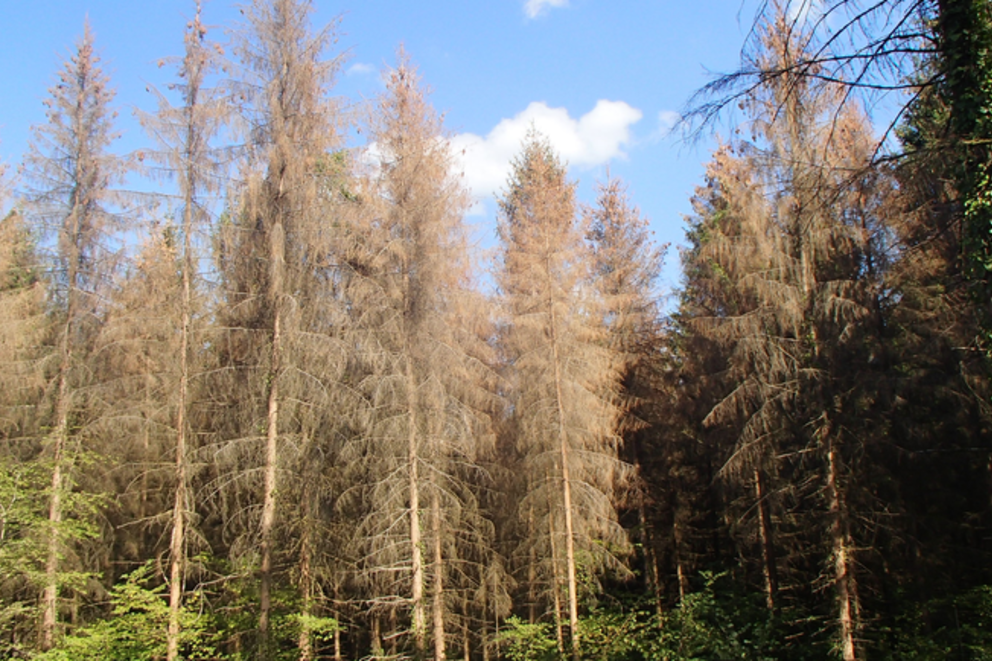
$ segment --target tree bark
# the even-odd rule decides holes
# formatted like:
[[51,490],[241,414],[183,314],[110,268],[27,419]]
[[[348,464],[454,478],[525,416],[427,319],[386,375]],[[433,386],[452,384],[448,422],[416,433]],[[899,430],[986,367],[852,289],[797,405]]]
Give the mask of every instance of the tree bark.
[[270,638],[269,631],[271,604],[273,541],[278,492],[277,488],[279,444],[279,378],[282,365],[282,306],[285,257],[285,233],[281,218],[276,218],[270,234],[270,273],[269,292],[270,304],[274,307],[270,353],[270,364],[267,376],[269,389],[267,401],[267,424],[264,467],[263,504],[260,526],[261,579],[259,604],[260,610],[258,627],[263,658],[268,658]]
[[[169,622],[167,634],[167,661],[175,661],[179,658],[180,612],[182,607],[183,577],[185,566],[185,549],[187,490],[187,415],[189,372],[189,353],[192,310],[192,271],[193,267],[192,240],[195,175],[192,163],[188,161],[185,178],[183,229],[183,243],[180,360],[180,379],[176,415],[175,477],[176,481],[173,509],[173,523],[170,547],[170,579]],[[192,115],[198,89],[199,77],[190,80],[191,89],[187,109],[188,120],[185,153],[189,158],[193,151],[194,128]],[[199,27],[199,15],[197,15],[197,27]]]
[[859,607],[853,568],[853,550],[850,536],[847,507],[840,482],[841,461],[828,430],[826,442],[828,465],[828,476],[827,491],[831,521],[830,533],[833,558],[834,580],[838,605],[837,620],[843,661],[857,661],[858,657],[855,637]]
[[758,468],[754,468],[755,495],[758,506],[760,540],[762,548],[763,572],[765,580],[766,606],[769,611],[775,611],[778,586],[777,571],[770,508],[764,483],[764,477],[762,471]]
[[[67,278],[68,282],[66,317],[63,325],[60,343],[60,357],[55,407],[56,424],[52,434],[53,446],[53,462],[48,521],[49,525],[41,633],[41,650],[46,651],[54,647],[58,617],[58,576],[60,565],[60,531],[63,514],[62,498],[66,479],[64,463],[69,441],[68,419],[69,415],[69,376],[72,358],[72,332],[76,306],[79,255],[75,243],[79,230],[77,188],[73,193],[73,209],[67,220],[70,235]],[[77,169],[76,176],[83,176]]]
[[434,657],[435,661],[444,661],[446,656],[445,633],[444,585],[443,576],[444,569],[443,558],[442,529],[440,500],[436,491],[431,494],[432,526],[434,561],[434,578],[432,608],[433,623]]
[[426,626],[423,599],[424,577],[420,515],[419,472],[419,454],[417,428],[417,405],[416,382],[408,346],[406,369],[408,396],[408,443],[409,497],[410,513],[409,517],[411,550],[412,576],[411,604],[412,610],[414,647],[418,659],[423,659],[426,649]]
[[[552,297],[553,285],[549,278],[548,286],[549,298],[550,331],[554,372],[558,434],[560,453],[560,476],[562,483],[563,510],[565,527],[565,552],[571,648],[573,658],[578,659],[580,647],[578,624],[577,583],[575,560],[573,515],[572,506],[572,486],[569,465],[570,460],[567,434],[565,429],[564,398],[562,388],[561,359],[559,354],[557,320],[554,302]],[[550,277],[551,271],[550,266],[546,271]]]
[[300,591],[302,599],[301,614],[303,618],[298,639],[299,657],[300,661],[312,661],[314,657],[314,651],[312,639],[312,630],[306,619],[313,615],[314,579],[312,563],[314,546],[312,526],[313,517],[311,511],[310,488],[308,483],[303,489],[302,504],[302,535],[299,565],[300,577]]

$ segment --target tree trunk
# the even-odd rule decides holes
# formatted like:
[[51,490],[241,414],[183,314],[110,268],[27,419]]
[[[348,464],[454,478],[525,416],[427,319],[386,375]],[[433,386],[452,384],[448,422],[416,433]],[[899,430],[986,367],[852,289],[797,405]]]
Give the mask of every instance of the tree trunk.
[[371,655],[373,659],[384,657],[384,648],[382,643],[381,628],[381,617],[379,613],[374,613],[371,618],[370,631],[370,639]]
[[304,488],[302,500],[302,535],[299,565],[300,577],[300,591],[302,599],[301,614],[303,618],[298,639],[299,657],[300,661],[312,661],[314,656],[311,628],[306,619],[313,615],[314,578],[312,563],[314,544],[312,526],[313,517],[311,510],[310,489],[308,483]]
[[[170,546],[170,579],[169,622],[167,634],[167,661],[176,661],[179,657],[180,615],[182,604],[183,583],[185,564],[185,547],[187,492],[187,413],[189,370],[189,352],[191,325],[192,289],[191,281],[193,264],[191,239],[194,203],[192,189],[194,174],[191,169],[186,171],[186,190],[184,198],[182,288],[180,353],[180,379],[176,414],[175,487],[173,514],[173,525]],[[187,154],[192,150],[187,141]]]
[[[570,460],[567,434],[565,430],[564,399],[562,390],[561,359],[559,354],[556,313],[553,299],[549,299],[552,354],[553,359],[560,453],[563,506],[565,529],[565,553],[571,647],[573,658],[578,659],[580,646],[578,624],[577,585],[575,558],[571,484],[569,464]],[[549,296],[554,283],[549,282]]]
[[[468,593],[464,592],[462,598],[462,611],[463,615],[461,628],[462,638],[462,653],[463,661],[471,661],[471,632],[469,624],[469,602]],[[485,630],[485,606],[483,605],[482,629]],[[483,604],[484,602],[484,590],[485,582],[484,579],[482,583],[483,595]]]
[[285,247],[285,233],[281,219],[276,218],[270,236],[270,273],[269,292],[270,304],[274,307],[270,353],[270,366],[268,371],[269,391],[267,400],[267,427],[265,451],[263,501],[260,529],[261,566],[259,632],[263,658],[269,657],[269,628],[271,605],[273,539],[276,512],[279,427],[279,380],[282,358],[282,308]]
[[[537,597],[536,592],[537,570],[537,562],[536,549],[532,543],[529,549],[529,556],[527,565],[528,591],[528,624],[535,624],[537,620]],[[528,532],[533,540],[536,530],[535,519],[532,505],[528,505],[528,515],[527,513]]]
[[444,661],[446,653],[444,606],[444,594],[443,571],[444,573],[440,499],[436,491],[431,496],[433,546],[434,556],[434,580],[432,606],[433,623],[434,655],[435,661]]
[[[343,655],[341,633],[342,626],[336,626],[333,635],[333,657],[334,661],[343,661]],[[339,589],[336,584],[333,589],[334,605],[333,615],[336,622],[340,625],[341,619],[341,614],[339,606]]]
[[828,471],[827,491],[831,518],[831,542],[833,558],[834,580],[837,597],[838,610],[837,615],[843,661],[858,661],[855,639],[857,624],[856,620],[859,608],[853,566],[853,550],[850,535],[847,509],[840,483],[840,459],[829,435],[827,439]]
[[[680,602],[684,600],[689,591],[688,574],[684,568],[683,539],[682,527],[677,520],[673,523],[673,536],[674,558],[676,566],[676,571]],[[675,516],[678,517],[678,512],[676,508]]]
[[49,525],[43,599],[43,612],[41,632],[41,650],[46,651],[54,647],[58,617],[58,577],[60,566],[60,531],[63,514],[62,496],[65,486],[64,461],[68,447],[69,386],[68,381],[71,364],[71,343],[72,321],[75,311],[75,281],[76,275],[75,260],[70,262],[68,302],[60,346],[60,359],[55,407],[56,425],[52,435],[53,445],[53,462],[48,521]]
[[565,652],[565,644],[563,630],[562,608],[560,592],[561,581],[557,545],[553,518],[549,515],[548,524],[549,528],[548,530],[550,545],[550,551],[552,566],[552,581],[551,586],[553,601],[553,607],[554,621],[557,644],[559,655],[564,656]]
[[759,468],[754,468],[755,495],[758,506],[760,540],[762,548],[763,572],[765,580],[766,602],[767,610],[775,611],[778,585],[777,571],[774,548],[773,531],[771,520],[770,507],[765,489],[763,473]]
[[406,369],[408,396],[408,455],[411,557],[412,561],[412,590],[411,601],[413,624],[413,638],[417,659],[423,659],[426,649],[426,626],[423,599],[424,581],[424,570],[423,566],[419,495],[419,454],[417,428],[417,406],[416,383],[408,347]]
[[[490,656],[489,643],[490,639],[489,632],[489,614],[490,610],[489,603],[489,589],[486,574],[486,568],[483,564],[479,569],[480,577],[481,617],[481,625],[479,635],[479,639],[482,657],[482,661],[490,661]],[[468,611],[466,608],[466,621],[468,616]]]
[[[50,650],[54,645],[58,614],[59,530],[62,518],[62,507],[61,496],[64,485],[62,468],[63,456],[66,444],[66,425],[60,420],[53,436],[55,442],[49,511],[49,531],[44,592],[43,597],[43,612],[41,636],[41,647],[43,651]],[[62,387],[60,382],[60,392]]]

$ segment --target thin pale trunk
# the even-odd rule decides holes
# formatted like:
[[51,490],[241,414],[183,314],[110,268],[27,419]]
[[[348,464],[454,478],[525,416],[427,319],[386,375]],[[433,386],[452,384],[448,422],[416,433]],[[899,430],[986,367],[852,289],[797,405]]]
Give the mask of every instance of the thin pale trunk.
[[423,599],[424,577],[420,516],[419,491],[417,420],[417,407],[416,384],[409,352],[406,365],[408,396],[408,453],[411,555],[412,561],[412,612],[414,645],[418,659],[423,658],[426,650],[426,626]]
[[[167,634],[167,661],[174,661],[179,658],[180,616],[182,605],[183,580],[185,561],[185,533],[186,521],[185,517],[187,494],[186,440],[184,431],[186,422],[184,413],[186,390],[186,362],[185,354],[181,360],[180,404],[177,419],[180,430],[177,437],[176,458],[176,487],[173,510],[173,524],[170,545],[170,577],[169,622]],[[184,333],[183,345],[187,339]]]
[[765,489],[763,473],[760,469],[754,468],[755,494],[758,506],[760,540],[762,547],[763,571],[765,581],[766,605],[769,611],[775,611],[778,585],[776,560],[769,502]]
[[[49,525],[41,633],[41,647],[44,652],[54,647],[58,616],[58,576],[60,565],[60,551],[59,532],[63,515],[62,495],[65,488],[68,467],[65,463],[69,440],[68,422],[69,412],[69,387],[68,380],[72,357],[72,324],[76,311],[77,266],[78,262],[75,249],[69,257],[67,303],[66,316],[62,331],[55,409],[56,424],[52,434],[53,446],[53,462],[48,521]],[[76,237],[78,223],[77,212],[75,207],[70,218],[73,246]]]
[[300,661],[312,661],[314,654],[311,629],[307,619],[313,615],[314,580],[312,563],[314,543],[313,539],[311,505],[308,485],[304,489],[302,504],[302,524],[303,530],[299,563],[302,623],[298,639],[299,657]]
[[174,661],[179,658],[180,618],[182,605],[183,579],[185,560],[184,540],[185,536],[186,468],[184,459],[179,459],[180,455],[185,455],[184,439],[180,439],[177,448],[177,478],[179,482],[176,489],[173,512],[173,525],[170,546],[170,578],[169,621],[167,635],[167,661]]
[[[191,239],[192,232],[195,176],[192,168],[187,168],[186,175],[183,226],[183,252],[180,353],[180,379],[176,415],[175,486],[172,532],[170,546],[170,579],[169,622],[167,634],[167,661],[176,661],[179,657],[180,617],[184,579],[187,490],[187,417],[189,370],[189,352],[192,311],[192,275],[193,261]],[[191,151],[192,126],[187,136],[186,154],[188,159]],[[187,104],[188,120],[191,124],[192,104]],[[193,80],[191,86],[198,82]]]
[[[334,661],[343,661],[343,656],[341,634],[341,626],[335,628],[333,635],[333,657]],[[339,607],[339,601],[338,586],[335,584],[333,593],[334,597],[334,608],[333,615],[337,623],[341,623],[341,615]]]
[[265,451],[263,498],[260,532],[261,576],[259,605],[260,609],[259,624],[260,643],[264,655],[268,655],[271,602],[273,538],[276,511],[279,413],[279,378],[282,360],[282,308],[285,244],[285,233],[281,221],[277,220],[270,235],[270,265],[271,271],[269,297],[270,303],[274,308],[270,354],[270,365],[268,373],[269,389],[267,407],[267,427]]
[[[154,401],[151,395],[153,385],[151,373],[152,369],[152,362],[146,355],[144,363],[145,375],[144,402],[142,413],[144,420],[142,436],[142,462],[152,462],[151,453],[151,420],[150,412],[153,408]],[[142,470],[138,514],[138,521],[146,522],[148,516],[149,470]],[[139,547],[143,552],[149,547],[146,543],[147,529],[146,525],[141,525],[138,534]]]
[[[535,547],[532,543],[529,550],[528,572],[528,624],[535,624],[537,620],[536,573],[537,560]],[[533,536],[535,529],[533,506],[528,506],[528,531]]]
[[[568,439],[565,429],[564,398],[562,388],[561,359],[559,354],[557,320],[554,302],[550,295],[552,285],[549,281],[549,303],[552,356],[554,371],[558,436],[560,451],[562,490],[565,530],[565,554],[571,648],[573,657],[578,659],[580,647],[578,624],[577,581],[576,574],[572,501],[572,488],[569,465],[570,461]],[[550,266],[548,272],[550,276]]]
[[[462,653],[463,661],[471,661],[471,642],[469,622],[469,601],[467,592],[463,592],[462,599],[462,613],[463,615],[461,624],[462,642]],[[484,613],[483,618],[482,628],[485,628]],[[481,583],[484,587],[485,582]]]
[[434,580],[432,606],[434,647],[434,661],[444,661],[446,654],[445,628],[444,589],[443,577],[444,572],[440,499],[435,489],[431,497],[433,548]]
[[855,579],[853,573],[852,545],[848,529],[847,510],[840,485],[840,460],[831,438],[827,437],[828,479],[827,490],[832,521],[831,530],[831,543],[833,555],[834,577],[838,609],[837,615],[843,661],[857,661],[857,653],[855,641],[858,608]]
[[[492,590],[493,594],[493,619],[494,633],[493,635],[494,651],[497,658],[501,656],[501,648],[499,640],[500,632],[500,627],[499,616],[495,604],[495,599],[498,592],[497,578],[494,573]],[[483,640],[485,653],[488,654],[488,641]]]
[[555,538],[556,537],[552,518],[549,515],[549,530],[550,552],[552,564],[552,584],[553,610],[557,645],[559,654],[564,656],[565,652],[565,646],[563,628],[562,607],[560,593],[561,580],[560,575],[558,555],[558,550]]
[[[41,638],[41,650],[49,650],[54,646],[58,615],[59,536],[59,530],[62,518],[62,504],[61,497],[64,486],[63,465],[63,457],[67,440],[67,422],[62,422],[66,417],[64,412],[60,412],[53,438],[55,444],[54,451],[50,500],[49,505],[49,528],[45,583],[43,598],[43,612]],[[63,377],[60,375],[59,396],[60,401],[64,396]],[[59,402],[59,408],[65,407]]]
[[[677,520],[673,523],[673,542],[678,586],[680,602],[684,600],[689,591],[688,579],[688,575],[684,567],[682,547],[683,543],[681,527]],[[677,510],[675,516],[679,516]]]
[[[482,656],[482,661],[490,661],[489,648],[489,591],[488,582],[485,573],[485,567],[481,566],[479,570],[480,574],[481,619],[481,625],[479,638]],[[466,607],[466,621],[468,616],[468,611]]]
[[382,644],[381,627],[381,620],[380,615],[377,613],[371,617],[370,638],[371,654],[373,658],[379,658],[384,656],[384,649]]

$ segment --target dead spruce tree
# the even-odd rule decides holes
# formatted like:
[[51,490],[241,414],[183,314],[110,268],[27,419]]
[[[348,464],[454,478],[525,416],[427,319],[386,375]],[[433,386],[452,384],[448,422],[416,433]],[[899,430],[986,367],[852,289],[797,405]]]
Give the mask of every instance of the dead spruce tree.
[[[492,525],[481,515],[473,485],[484,479],[477,460],[492,436],[486,409],[490,407],[492,375],[488,367],[487,349],[475,327],[481,317],[477,296],[469,291],[469,266],[463,215],[468,206],[467,192],[452,174],[452,159],[439,117],[431,109],[417,73],[401,50],[397,67],[388,74],[386,92],[376,100],[369,123],[368,171],[360,183],[346,252],[348,308],[353,311],[350,329],[362,363],[360,387],[369,405],[366,427],[350,449],[361,472],[359,492],[366,509],[356,537],[361,581],[373,618],[384,616],[409,626],[413,652],[419,659],[427,656],[428,639],[433,642],[433,658],[442,661],[455,630],[454,617],[462,595],[473,589],[464,579],[474,573],[469,562],[483,555],[475,545],[492,539]],[[394,629],[385,633],[394,638],[400,633]]]
[[593,258],[592,273],[593,283],[602,299],[603,321],[608,331],[607,345],[621,360],[619,395],[623,404],[624,414],[619,421],[617,433],[623,440],[622,457],[637,468],[638,476],[632,507],[637,508],[647,588],[660,600],[660,581],[654,541],[659,536],[653,529],[653,517],[648,516],[646,480],[653,453],[646,443],[651,437],[653,423],[657,423],[657,400],[667,395],[662,393],[664,364],[662,358],[663,327],[657,283],[663,267],[666,246],[657,246],[652,239],[648,221],[631,203],[624,182],[608,175],[606,181],[600,184],[595,206],[582,209]]
[[507,188],[499,201],[499,234],[502,246],[497,277],[505,315],[505,332],[502,341],[513,416],[514,441],[523,460],[525,491],[518,506],[525,537],[520,557],[531,563],[530,588],[536,593],[535,581],[552,611],[562,641],[562,610],[567,612],[572,653],[579,653],[579,583],[591,581],[608,569],[624,570],[621,557],[627,550],[627,536],[616,521],[617,490],[629,477],[629,465],[618,459],[617,425],[621,411],[616,401],[621,365],[618,354],[607,345],[600,299],[588,284],[592,260],[576,217],[573,185],[546,140],[531,132],[514,164]]
[[[708,175],[711,184],[695,202],[705,216],[695,231],[698,243],[686,268],[700,278],[696,287],[725,297],[712,308],[720,314],[690,320],[693,331],[715,343],[727,357],[728,394],[707,415],[709,425],[730,425],[737,437],[721,475],[731,484],[746,485],[753,493],[767,601],[774,608],[782,578],[776,564],[776,522],[792,518],[799,534],[829,549],[829,559],[811,559],[823,566],[824,578],[833,588],[837,647],[844,661],[860,658],[857,641],[861,617],[856,575],[858,564],[853,501],[869,505],[859,493],[859,463],[864,467],[873,432],[862,424],[865,408],[873,402],[871,371],[853,372],[846,366],[869,364],[880,327],[879,286],[893,185],[883,171],[868,168],[875,144],[865,117],[852,104],[842,105],[843,89],[836,85],[798,74],[774,78],[753,93],[748,105],[755,143],[737,142],[717,153]],[[765,65],[789,70],[800,55],[799,37],[788,30],[789,19],[781,17],[765,26]],[[867,505],[858,517],[869,517]]]
[[[222,447],[217,454],[225,483],[237,488],[224,496],[228,505],[238,508],[228,525],[241,531],[233,553],[237,556],[257,556],[259,659],[272,656],[273,585],[281,564],[276,552],[278,530],[287,530],[300,505],[289,500],[300,492],[290,476],[299,475],[297,459],[313,442],[331,408],[327,401],[343,353],[328,332],[328,298],[320,291],[330,220],[323,217],[324,172],[339,141],[334,105],[328,94],[338,62],[324,59],[324,52],[333,39],[332,25],[315,32],[310,25],[313,3],[303,0],[256,0],[243,9],[245,24],[236,41],[236,53],[243,66],[241,79],[234,83],[234,92],[241,101],[248,153],[230,217],[220,227],[218,247],[224,299],[214,344],[225,382],[217,384],[218,401],[213,404],[226,413],[215,432]],[[299,585],[304,607],[311,587]],[[304,583],[313,575],[304,568],[298,574]],[[296,560],[304,563],[308,554],[299,552]],[[287,551],[299,551],[294,545],[285,544]]]
[[50,430],[44,444],[51,467],[46,560],[40,642],[42,649],[50,649],[56,641],[60,590],[64,583],[64,559],[68,543],[80,530],[65,521],[73,499],[74,465],[82,449],[79,391],[84,387],[86,370],[81,368],[101,318],[101,297],[113,264],[107,239],[117,223],[112,208],[111,186],[121,181],[125,168],[122,160],[108,151],[117,136],[112,125],[116,114],[109,108],[114,95],[94,47],[93,36],[87,23],[76,50],[59,75],[46,104],[48,123],[35,129],[34,140],[26,160],[30,216],[53,239],[56,251],[52,283],[55,366],[52,374]]
[[154,89],[159,107],[157,114],[142,116],[142,123],[159,145],[148,157],[157,167],[155,173],[175,181],[178,189],[169,206],[175,209],[182,222],[171,235],[175,246],[162,246],[174,250],[174,266],[179,272],[178,311],[168,325],[175,327],[178,343],[174,350],[178,360],[169,362],[175,399],[168,408],[173,419],[169,425],[174,433],[173,489],[169,559],[169,625],[167,639],[167,660],[179,658],[180,623],[186,567],[186,551],[190,513],[194,509],[190,493],[191,414],[192,404],[191,377],[197,372],[196,357],[201,354],[202,324],[197,312],[202,311],[202,296],[197,266],[200,260],[197,248],[201,243],[197,238],[210,224],[210,199],[220,191],[224,165],[223,152],[213,146],[212,141],[222,130],[228,115],[228,106],[220,91],[208,86],[208,76],[216,72],[218,51],[206,40],[207,30],[201,20],[201,6],[197,3],[195,16],[187,26],[184,55],[178,64],[178,81],[168,87],[180,96],[180,105],[172,105],[166,95]]

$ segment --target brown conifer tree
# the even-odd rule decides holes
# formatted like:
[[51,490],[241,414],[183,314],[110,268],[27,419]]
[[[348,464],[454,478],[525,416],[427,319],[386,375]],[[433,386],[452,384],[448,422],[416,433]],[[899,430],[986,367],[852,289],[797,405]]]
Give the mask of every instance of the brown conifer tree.
[[491,524],[481,516],[471,481],[482,477],[477,460],[492,436],[486,411],[492,398],[486,346],[481,340],[479,298],[469,290],[468,254],[462,217],[469,204],[465,189],[452,174],[452,160],[440,120],[430,106],[416,70],[400,50],[398,67],[389,73],[386,92],[375,103],[369,129],[371,170],[362,180],[349,237],[345,296],[353,313],[350,330],[364,365],[361,386],[371,407],[363,437],[351,449],[364,459],[360,464],[366,513],[358,531],[363,582],[369,590],[368,603],[381,611],[390,600],[408,602],[413,653],[422,658],[431,639],[435,661],[444,660],[454,628],[454,589],[468,590],[464,581],[470,561],[486,553],[473,545],[491,539]]
[[179,64],[178,77],[182,80],[170,87],[181,94],[181,105],[171,106],[166,96],[156,90],[159,106],[158,114],[143,116],[143,124],[159,143],[159,149],[151,153],[151,158],[162,166],[161,174],[175,178],[179,188],[177,202],[182,221],[177,233],[181,246],[175,246],[181,286],[178,296],[178,361],[175,387],[174,418],[175,448],[169,579],[169,623],[166,658],[170,661],[178,658],[180,612],[182,607],[190,501],[190,414],[192,409],[190,379],[196,370],[193,360],[199,353],[200,331],[196,316],[198,295],[197,278],[198,274],[197,235],[209,222],[209,196],[218,192],[221,182],[222,166],[221,153],[211,144],[227,117],[227,105],[218,91],[207,87],[207,78],[216,68],[217,51],[206,41],[207,29],[201,21],[201,8],[198,1],[194,19],[188,24],[185,39],[185,53]]
[[608,346],[618,354],[621,364],[619,397],[624,410],[616,432],[623,440],[622,458],[637,467],[638,478],[632,506],[637,508],[647,586],[660,604],[660,580],[654,540],[659,536],[653,528],[654,518],[648,515],[649,493],[644,480],[649,469],[651,451],[644,443],[658,431],[652,428],[660,421],[652,417],[658,408],[656,400],[670,397],[671,393],[665,392],[662,323],[657,282],[661,274],[666,246],[659,247],[652,240],[648,222],[630,202],[624,182],[608,176],[607,181],[599,185],[596,205],[583,210],[593,257],[593,281],[602,299]]
[[[306,0],[256,0],[244,9],[245,24],[235,49],[244,69],[233,90],[241,102],[248,143],[231,219],[221,225],[218,250],[225,291],[216,346],[228,382],[217,390],[228,413],[216,432],[226,447],[218,456],[228,464],[219,469],[233,472],[241,492],[231,497],[235,504],[245,497],[257,503],[257,520],[250,509],[242,510],[240,552],[257,554],[259,587],[258,658],[269,658],[272,653],[273,588],[277,570],[277,531],[291,523],[298,508],[289,501],[299,485],[288,479],[300,451],[310,448],[317,419],[326,419],[328,398],[344,357],[328,326],[330,297],[322,290],[330,246],[323,204],[328,168],[339,139],[335,105],[328,95],[338,61],[323,59],[327,47],[333,39],[332,25],[315,32],[309,24],[314,5]],[[301,595],[312,594],[311,588],[301,584]],[[296,556],[303,564],[310,555],[305,552]],[[300,569],[304,583],[313,573]],[[260,476],[260,484],[252,484],[255,475]]]
[[500,199],[499,230],[502,248],[498,281],[503,300],[506,329],[502,340],[514,420],[513,433],[526,477],[525,492],[518,507],[526,537],[524,544],[536,553],[521,552],[521,557],[532,557],[547,604],[552,605],[556,623],[567,610],[571,651],[579,655],[579,553],[584,558],[583,569],[591,579],[610,568],[620,569],[628,541],[616,518],[617,488],[629,478],[629,465],[619,460],[617,426],[621,411],[616,401],[621,365],[618,354],[607,345],[600,297],[587,285],[593,263],[576,217],[573,187],[548,143],[532,132],[515,162],[507,188]]
[[[824,566],[836,598],[835,622],[838,646],[845,661],[860,659],[857,640],[861,618],[856,576],[857,563],[851,502],[859,490],[854,464],[873,438],[862,422],[866,403],[873,401],[873,380],[846,370],[846,365],[866,360],[881,327],[877,297],[892,185],[883,172],[867,168],[874,144],[866,119],[851,105],[841,107],[842,91],[836,86],[798,75],[775,78],[753,95],[749,107],[758,144],[739,143],[718,153],[710,174],[717,197],[702,206],[719,211],[705,227],[706,234],[693,255],[716,282],[703,285],[711,292],[728,292],[717,317],[697,317],[692,324],[695,331],[712,339],[726,351],[729,392],[708,414],[708,423],[733,425],[737,442],[721,474],[732,481],[750,484],[756,511],[768,603],[773,606],[778,575],[775,559],[771,506],[789,493],[803,522],[799,534],[821,529],[831,554]],[[787,71],[801,49],[783,16],[766,26],[764,56]],[[818,485],[807,472],[815,456]]]
[[44,230],[57,239],[53,290],[57,311],[54,330],[57,358],[52,387],[52,419],[46,444],[52,467],[50,488],[48,546],[40,637],[42,650],[51,648],[56,641],[63,554],[67,537],[63,518],[73,482],[73,463],[80,450],[77,395],[82,384],[83,372],[79,368],[101,316],[101,297],[110,269],[106,238],[117,222],[110,206],[112,201],[111,186],[120,181],[124,171],[124,162],[107,151],[117,136],[113,128],[114,113],[110,107],[114,94],[102,70],[88,23],[76,50],[59,75],[46,103],[48,123],[35,129],[35,140],[25,161],[31,186],[28,194],[32,218],[43,224]]

